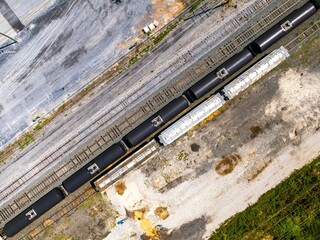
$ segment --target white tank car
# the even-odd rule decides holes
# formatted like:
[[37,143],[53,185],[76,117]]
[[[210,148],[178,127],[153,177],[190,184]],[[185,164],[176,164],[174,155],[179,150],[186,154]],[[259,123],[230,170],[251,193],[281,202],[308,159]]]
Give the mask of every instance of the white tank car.
[[161,143],[165,146],[173,142],[189,130],[222,106],[226,102],[220,94],[216,94],[216,95],[211,97],[199,105],[177,121],[166,129],[159,135],[159,139]]
[[275,50],[269,54],[253,66],[224,87],[222,91],[224,92],[225,96],[230,99],[234,97],[242,91],[262,77],[278,65],[288,57],[289,57],[289,53],[284,47],[280,47],[280,48]]
[[[224,98],[218,93],[205,101],[199,105],[166,129],[159,135],[159,139],[161,143],[165,146],[173,142],[189,130],[222,106],[225,102]],[[231,99],[244,90],[259,79],[270,71],[277,66],[289,56],[288,51],[284,47],[280,47],[269,54],[257,63],[235,79],[224,87],[222,91],[225,96]]]

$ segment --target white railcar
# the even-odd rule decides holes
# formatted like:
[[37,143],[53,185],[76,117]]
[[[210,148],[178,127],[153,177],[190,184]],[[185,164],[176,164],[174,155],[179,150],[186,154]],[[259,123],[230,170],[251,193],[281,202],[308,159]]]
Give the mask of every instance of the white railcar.
[[252,67],[250,68],[234,80],[224,87],[223,91],[226,97],[231,99],[259,79],[278,65],[288,57],[289,57],[289,53],[284,47],[280,47],[280,48],[275,50],[265,57]]
[[222,106],[226,102],[220,94],[216,94],[216,95],[211,97],[192,110],[165,130],[159,135],[159,139],[161,143],[165,146],[171,143],[187,132],[187,131],[207,117]]

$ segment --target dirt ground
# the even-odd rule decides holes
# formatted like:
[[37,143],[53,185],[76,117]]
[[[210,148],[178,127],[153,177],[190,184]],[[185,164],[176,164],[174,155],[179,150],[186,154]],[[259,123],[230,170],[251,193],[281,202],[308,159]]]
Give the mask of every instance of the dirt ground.
[[[243,210],[250,204],[254,203],[264,193],[279,183],[293,171],[301,167],[320,154],[320,102],[320,68],[320,35],[306,43],[285,62],[232,101],[219,112],[194,128],[174,143],[162,149],[159,155],[139,168],[129,173],[121,182],[95,198],[99,200],[86,203],[87,208],[81,209],[57,224],[49,232],[50,236],[57,236],[63,234],[61,239],[103,239],[113,240],[118,239],[158,239],[171,240],[208,238],[221,223],[236,213]],[[103,208],[103,198],[107,203]],[[121,220],[121,224],[116,223]]]
[[115,228],[116,222],[117,212],[113,210],[111,204],[105,195],[98,194],[93,197],[89,199],[78,207],[77,211],[61,220],[58,225],[53,225],[46,229],[43,234],[36,239],[47,240],[86,239],[102,239],[110,233],[110,229]]
[[[116,194],[112,187],[106,192],[120,214],[123,207],[131,211],[142,208],[150,210],[145,215],[153,224],[158,231],[156,236],[148,236],[152,239],[199,239],[208,237],[222,222],[237,212],[245,209],[248,205],[255,202],[259,196],[279,183],[295,169],[299,168],[320,154],[320,147],[318,143],[320,139],[320,105],[318,101],[320,93],[319,50],[320,37],[305,44],[311,49],[303,48],[279,68],[275,70],[233,101],[220,112],[218,116],[207,121],[186,134],[174,144],[163,149],[157,158],[149,162],[139,169],[130,173],[124,180],[127,186],[128,195],[138,195],[130,199]],[[129,237],[129,233],[139,228],[139,224],[134,224],[128,220],[125,224],[117,226],[106,239],[138,239]],[[167,208],[169,217],[164,220],[160,219],[154,214],[154,209],[160,205]]]

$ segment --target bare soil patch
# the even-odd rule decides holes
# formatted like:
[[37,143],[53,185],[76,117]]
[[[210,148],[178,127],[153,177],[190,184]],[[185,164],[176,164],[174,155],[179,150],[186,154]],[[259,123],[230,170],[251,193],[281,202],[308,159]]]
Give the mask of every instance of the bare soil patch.
[[250,128],[251,136],[250,136],[252,139],[258,136],[258,135],[263,133],[263,131],[261,127],[257,126],[253,126],[251,127]]
[[200,145],[196,144],[197,143],[193,143],[189,146],[191,147],[191,151],[194,152],[198,152],[200,148]]
[[215,169],[218,174],[223,176],[228,174],[231,173],[238,164],[242,160],[239,154],[231,154],[233,155],[226,156],[222,156],[222,158],[218,163],[215,168]]
[[126,189],[127,189],[125,184],[124,182],[120,180],[120,181],[117,182],[115,186],[116,191],[119,195],[123,195]]
[[160,218],[164,220],[169,217],[169,213],[166,207],[157,207],[155,210],[155,214]]

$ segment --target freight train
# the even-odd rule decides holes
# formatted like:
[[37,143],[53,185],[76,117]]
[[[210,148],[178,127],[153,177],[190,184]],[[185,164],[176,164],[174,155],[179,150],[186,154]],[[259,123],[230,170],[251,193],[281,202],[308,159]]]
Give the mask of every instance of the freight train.
[[[173,119],[178,115],[188,109],[189,105],[205,96],[232,75],[237,72],[246,65],[258,55],[262,53],[296,27],[313,15],[320,7],[320,0],[315,0],[307,3],[290,14],[273,27],[256,39],[241,51],[222,64],[192,86],[181,96],[172,101],[156,113],[127,134],[120,142],[114,144],[86,165],[62,182],[62,186],[53,189],[4,225],[3,231],[6,236],[11,237],[13,236],[47,211],[52,208],[64,199],[66,194],[70,194],[95,177],[101,172],[116,162],[125,155],[128,149],[135,147],[148,140]],[[220,94],[219,98],[221,102],[225,101]]]
[[198,105],[193,109],[175,122],[167,128],[162,131],[157,137],[162,145],[165,146],[170,144],[176,140],[181,136],[192,128],[224,105],[227,101],[232,99],[238,94],[247,88],[282,62],[288,57],[290,56],[288,52],[284,47],[280,47],[269,54],[263,58],[257,63],[223,87],[223,89],[206,100]]

